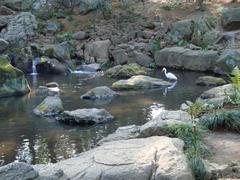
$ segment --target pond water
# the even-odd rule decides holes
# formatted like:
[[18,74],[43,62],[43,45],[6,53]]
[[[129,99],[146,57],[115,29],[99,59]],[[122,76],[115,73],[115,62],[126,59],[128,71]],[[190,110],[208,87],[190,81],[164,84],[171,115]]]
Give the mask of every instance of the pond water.
[[[119,96],[114,99],[110,102],[101,103],[97,101],[80,100],[80,96],[88,90],[95,87],[105,85],[110,86],[116,80],[107,78],[102,76],[98,76],[94,78],[89,78],[87,74],[76,74],[65,76],[42,75],[34,76],[27,76],[28,80],[32,89],[31,93],[23,97],[6,98],[0,99],[0,161],[3,159],[5,164],[15,161],[20,161],[34,164],[52,162],[56,162],[68,158],[76,156],[78,154],[91,148],[103,137],[115,131],[118,127],[128,125],[135,124],[140,125],[150,120],[160,112],[163,104],[168,109],[179,109],[180,105],[186,100],[194,101],[206,88],[197,86],[194,83],[196,79],[205,74],[190,72],[174,72],[178,78],[178,82],[175,87],[167,92],[161,89],[134,91],[121,91]],[[112,114],[116,119],[106,124],[99,125],[88,127],[80,127],[64,125],[52,119],[37,117],[31,112],[43,99],[34,95],[34,90],[40,85],[44,85],[48,82],[58,82],[64,93],[61,96],[65,110],[74,110],[80,108],[104,108]],[[150,76],[162,78],[163,74],[159,70],[151,74]]]

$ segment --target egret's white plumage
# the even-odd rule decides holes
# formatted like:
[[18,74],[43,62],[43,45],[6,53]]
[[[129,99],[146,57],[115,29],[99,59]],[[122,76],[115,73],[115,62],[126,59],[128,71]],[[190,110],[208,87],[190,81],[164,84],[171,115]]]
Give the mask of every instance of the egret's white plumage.
[[169,80],[173,80],[177,81],[177,77],[172,73],[168,72],[168,74],[166,68],[163,68],[162,71],[162,73],[163,71],[167,79],[168,78]]

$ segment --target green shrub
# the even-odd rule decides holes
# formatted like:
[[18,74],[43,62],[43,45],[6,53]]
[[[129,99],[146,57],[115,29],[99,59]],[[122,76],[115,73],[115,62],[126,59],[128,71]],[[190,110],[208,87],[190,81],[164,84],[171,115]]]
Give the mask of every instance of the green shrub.
[[56,37],[57,37],[57,40],[61,42],[65,41],[69,41],[73,39],[73,33],[71,32],[61,32],[59,33],[58,33]]
[[240,105],[240,71],[238,67],[235,67],[230,75],[230,79],[233,86],[233,87],[230,92],[226,93],[227,98],[228,102],[229,102],[235,105]]
[[155,39],[154,41],[150,43],[150,47],[153,53],[155,53],[157,51],[161,49],[160,40],[161,39]]

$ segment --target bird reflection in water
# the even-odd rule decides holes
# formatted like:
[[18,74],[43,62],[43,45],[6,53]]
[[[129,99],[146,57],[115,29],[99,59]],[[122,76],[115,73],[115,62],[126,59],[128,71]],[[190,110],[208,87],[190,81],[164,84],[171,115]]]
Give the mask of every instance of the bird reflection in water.
[[173,88],[177,85],[177,81],[175,81],[172,85],[165,88],[163,94],[164,96],[168,95],[166,94],[173,89],[175,89]]

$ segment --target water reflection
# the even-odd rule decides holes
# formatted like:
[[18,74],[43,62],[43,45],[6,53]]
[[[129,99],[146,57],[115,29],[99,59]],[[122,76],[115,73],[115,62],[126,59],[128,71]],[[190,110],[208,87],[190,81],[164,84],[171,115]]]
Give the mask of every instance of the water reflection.
[[50,157],[51,156],[50,153],[48,146],[48,144],[47,139],[43,138],[40,136],[38,136],[35,141],[34,143],[35,159],[35,164],[46,164],[50,162],[51,162]]
[[163,104],[154,103],[148,108],[143,110],[146,112],[147,112],[146,115],[146,119],[150,121],[150,120],[154,119],[165,109]]
[[16,160],[14,161],[19,162],[25,162],[30,164],[31,163],[33,159],[32,152],[31,152],[29,139],[23,139],[21,147],[19,147],[17,151]]
[[76,154],[76,143],[75,141],[70,139],[69,136],[70,135],[64,135],[64,134],[60,136],[57,141],[54,147],[54,151],[56,155],[57,161],[58,161],[68,158],[74,157]]
[[175,81],[172,85],[165,88],[163,94],[165,96],[167,96],[167,93],[172,90],[174,89],[177,84],[177,81]]

